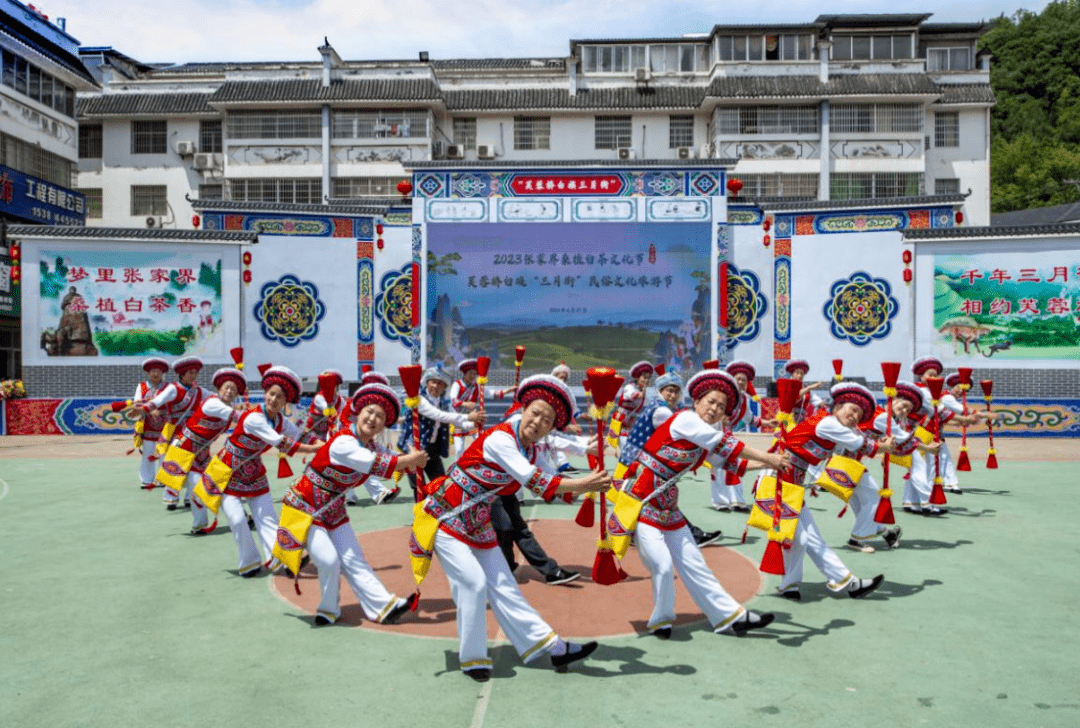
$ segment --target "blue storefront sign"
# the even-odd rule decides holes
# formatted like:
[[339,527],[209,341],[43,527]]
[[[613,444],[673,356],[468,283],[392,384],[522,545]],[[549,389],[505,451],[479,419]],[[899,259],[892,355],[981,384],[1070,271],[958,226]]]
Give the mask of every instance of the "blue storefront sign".
[[0,214],[21,219],[31,223],[38,223],[52,225],[85,225],[86,213],[84,195],[69,189],[10,168],[0,165]]

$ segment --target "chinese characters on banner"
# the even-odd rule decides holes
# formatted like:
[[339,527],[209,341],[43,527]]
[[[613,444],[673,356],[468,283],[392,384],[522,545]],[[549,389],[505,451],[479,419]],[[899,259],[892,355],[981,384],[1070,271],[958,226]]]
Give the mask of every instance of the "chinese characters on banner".
[[105,357],[196,354],[221,357],[226,351],[222,324],[221,254],[182,255],[135,252],[41,251],[40,256],[41,279],[38,322],[42,347],[49,356],[92,356]]
[[1040,359],[1080,359],[1080,264],[1074,251],[1033,251],[977,254],[934,256],[935,277],[934,316],[936,352],[951,358]]

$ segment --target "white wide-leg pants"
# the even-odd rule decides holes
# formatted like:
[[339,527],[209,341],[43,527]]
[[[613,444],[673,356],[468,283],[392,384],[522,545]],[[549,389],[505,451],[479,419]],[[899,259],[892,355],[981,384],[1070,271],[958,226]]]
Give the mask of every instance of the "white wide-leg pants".
[[880,498],[878,485],[867,470],[862,476],[856,486],[849,501],[849,505],[855,518],[855,522],[851,534],[852,538],[859,541],[865,541],[876,537],[886,530],[885,526],[874,522],[878,503]]
[[638,552],[651,577],[654,608],[646,628],[650,631],[670,626],[676,621],[674,576],[677,571],[685,587],[715,630],[722,629],[740,618],[746,610],[726,592],[706,563],[687,526],[674,530],[662,530],[645,523],[639,523],[636,531]]
[[238,568],[241,574],[250,571],[269,561],[272,548],[275,542],[278,523],[278,519],[270,493],[268,492],[261,495],[245,499],[248,503],[255,521],[259,538],[262,543],[266,559],[261,558],[248,524],[241,498],[226,494],[222,499],[221,508],[227,519],[238,550]]
[[144,441],[141,446],[140,451],[140,480],[142,486],[148,486],[154,483],[157,471],[160,464],[159,459],[150,460],[155,454],[158,441]]
[[743,493],[744,487],[742,482],[730,485],[726,484],[726,471],[713,469],[710,472],[711,495],[713,507],[726,506],[747,505]]
[[[916,450],[911,453],[912,464],[908,474],[909,476],[905,483],[903,505],[915,507],[921,506],[928,506],[932,487],[932,477],[933,461],[920,451]],[[927,478],[927,460],[929,460],[930,478]]]
[[475,549],[441,530],[436,535],[434,550],[448,579],[457,611],[457,627],[459,635],[459,662],[462,670],[489,668],[492,663],[488,656],[486,630],[486,606],[490,605],[498,623],[524,662],[528,663],[554,646],[559,637],[525,599],[509,569],[508,563],[499,548]]
[[834,591],[839,591],[846,587],[853,578],[852,574],[825,541],[815,522],[809,507],[804,507],[800,512],[792,548],[783,550],[785,574],[782,578],[781,589],[797,584],[802,581],[804,556],[809,555],[814,564],[828,579],[827,586]]
[[366,560],[351,524],[347,522],[329,531],[321,526],[314,525],[310,528],[306,546],[311,559],[318,571],[321,599],[317,612],[335,622],[340,616],[341,612],[339,601],[340,579],[342,574],[357,597],[366,617],[371,621],[378,622],[395,606],[401,601],[386,589]]

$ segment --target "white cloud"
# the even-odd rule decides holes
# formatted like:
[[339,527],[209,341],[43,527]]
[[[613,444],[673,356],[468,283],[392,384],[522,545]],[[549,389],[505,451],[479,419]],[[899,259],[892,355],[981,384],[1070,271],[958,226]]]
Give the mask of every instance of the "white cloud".
[[[569,51],[569,39],[667,37],[707,32],[717,23],[808,23],[821,14],[898,12],[895,4],[881,0],[833,0],[825,4],[808,0],[775,0],[708,7],[705,3],[682,0],[552,0],[543,4],[530,0],[468,0],[457,2],[426,0],[367,1],[321,0],[262,2],[251,0],[186,0],[141,3],[112,0],[43,0],[50,17],[67,17],[68,31],[85,46],[110,46],[143,62],[250,61],[315,61],[325,35],[345,60],[416,59],[418,51],[428,50],[432,58],[565,56]],[[932,22],[967,22],[1013,14],[1019,0],[992,0],[978,5],[949,4],[940,9],[920,8],[900,12],[933,12]]]

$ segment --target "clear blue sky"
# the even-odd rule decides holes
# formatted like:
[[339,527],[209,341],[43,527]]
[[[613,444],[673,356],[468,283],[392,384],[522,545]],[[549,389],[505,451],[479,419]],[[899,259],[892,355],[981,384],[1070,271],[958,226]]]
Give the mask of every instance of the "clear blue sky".
[[[569,39],[667,37],[707,32],[717,23],[801,23],[813,21],[819,14],[872,13],[934,13],[930,22],[967,22],[1013,15],[1022,0],[993,0],[971,4],[941,2],[899,7],[883,0],[834,0],[822,3],[805,0],[765,0],[742,3],[713,3],[683,0],[463,0],[454,3],[443,0],[220,0],[126,1],[108,0],[43,0],[35,4],[51,18],[66,17],[68,32],[86,46],[110,46],[143,62],[244,61],[311,61],[320,58],[316,50],[326,36],[345,60],[413,59],[423,49],[434,59],[492,57],[542,57],[567,55]],[[1040,12],[1045,1],[1027,7]]]

